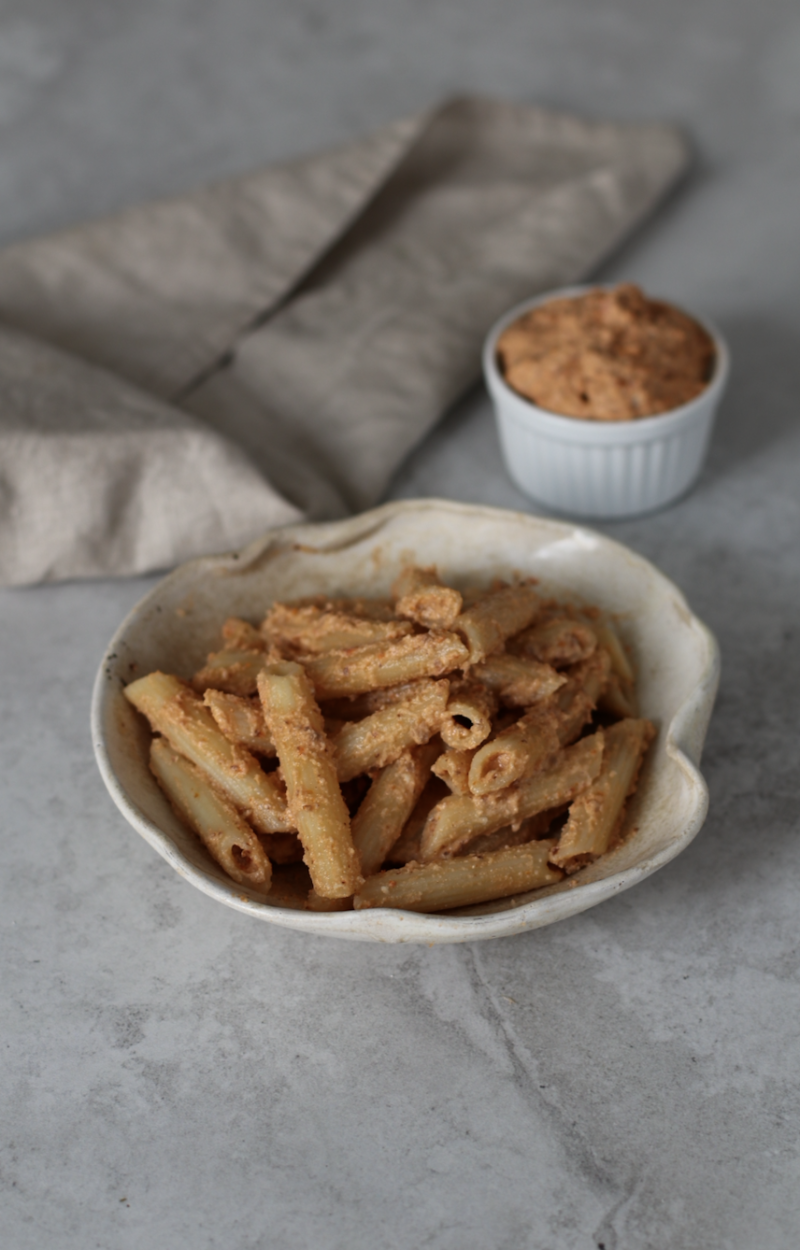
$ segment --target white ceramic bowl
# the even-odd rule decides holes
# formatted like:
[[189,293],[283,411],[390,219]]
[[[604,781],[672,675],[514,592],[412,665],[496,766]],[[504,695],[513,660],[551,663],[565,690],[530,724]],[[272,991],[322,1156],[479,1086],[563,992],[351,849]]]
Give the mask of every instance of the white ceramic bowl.
[[[92,705],[92,735],[101,774],[116,804],[133,827],[189,882],[219,901],[259,919],[319,934],[388,942],[456,942],[510,935],[574,915],[641,881],[680,852],[701,828],[707,809],[707,788],[697,768],[718,682],[718,651],[712,635],[691,613],[680,592],[648,562],[617,543],[588,530],[523,514],[434,500],[394,503],[341,522],[276,529],[239,553],[196,559],[178,568],[144,598],[117,630],[98,671]],[[147,767],[149,730],[121,693],[127,682],[156,668],[189,676],[217,644],[220,622],[231,613],[258,621],[271,601],[318,592],[330,594],[384,594],[409,554],[438,566],[442,575],[460,585],[472,585],[517,572],[540,578],[544,589],[616,612],[621,635],[632,648],[638,669],[642,712],[660,726],[628,818],[632,833],[620,847],[568,881],[531,895],[469,909],[469,914],[439,916],[384,909],[323,914],[280,907],[226,877],[193,834],[177,820]]]
[[641,514],[661,508],[686,492],[697,478],[703,466],[717,409],[729,374],[729,352],[719,332],[705,320],[691,314],[713,339],[716,351],[714,372],[705,390],[693,401],[666,413],[630,421],[610,422],[593,421],[550,413],[515,392],[505,381],[497,363],[497,340],[506,327],[524,313],[555,298],[578,296],[593,288],[584,286],[566,288],[523,302],[504,314],[487,335],[483,356],[484,375],[495,409],[504,459],[511,478],[526,494],[560,512],[582,517],[610,518]]

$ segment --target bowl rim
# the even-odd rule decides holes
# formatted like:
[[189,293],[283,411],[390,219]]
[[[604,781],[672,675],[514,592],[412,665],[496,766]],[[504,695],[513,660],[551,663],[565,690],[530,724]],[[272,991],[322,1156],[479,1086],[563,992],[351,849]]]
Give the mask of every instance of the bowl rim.
[[602,421],[556,413],[537,405],[510,387],[497,364],[496,345],[501,334],[512,322],[525,313],[555,299],[576,297],[594,290],[614,290],[618,283],[590,283],[557,288],[521,301],[505,312],[494,322],[484,341],[482,362],[485,380],[490,392],[503,406],[503,417],[519,424],[568,441],[603,445],[642,441],[659,438],[703,415],[707,409],[716,405],[727,383],[730,370],[730,353],[724,337],[712,321],[670,301],[666,301],[700,325],[711,336],[715,349],[714,369],[703,391],[691,400],[665,412],[623,421]]
[[[320,935],[379,942],[452,943],[509,936],[573,916],[639,883],[678,855],[697,836],[708,810],[708,788],[699,769],[700,756],[719,681],[720,667],[719,647],[713,634],[691,611],[680,589],[649,561],[618,542],[584,526],[527,513],[442,499],[429,498],[392,502],[341,521],[316,523],[302,522],[274,528],[238,551],[196,557],[177,566],[140,599],[122,620],[105,650],[94,681],[90,716],[93,747],[100,774],[113,801],[128,823],[185,879],[218,902],[270,923]],[[441,915],[384,908],[324,913],[275,906],[249,898],[235,882],[212,877],[189,861],[166,833],[139,808],[114,771],[106,739],[105,713],[116,690],[110,669],[133,621],[157,602],[164,589],[194,573],[209,569],[245,571],[275,543],[283,541],[294,532],[327,531],[332,541],[320,550],[335,550],[376,534],[386,521],[403,514],[442,510],[459,515],[513,520],[546,528],[556,538],[599,544],[619,557],[638,565],[676,599],[683,615],[705,649],[705,664],[695,686],[665,726],[664,748],[694,791],[695,807],[682,832],[648,859],[598,881],[582,883],[578,889],[552,894],[481,916]]]

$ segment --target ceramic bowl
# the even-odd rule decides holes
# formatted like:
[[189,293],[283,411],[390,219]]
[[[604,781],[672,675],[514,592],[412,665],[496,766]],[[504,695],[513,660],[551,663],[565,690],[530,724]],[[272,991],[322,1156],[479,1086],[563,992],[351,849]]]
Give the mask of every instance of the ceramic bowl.
[[[508,936],[574,915],[638,883],[677,855],[698,832],[706,815],[708,795],[698,764],[718,682],[718,649],[711,633],[691,612],[679,590],[642,557],[591,530],[519,513],[434,500],[393,503],[344,521],[294,526],[273,531],[240,552],[191,560],[166,577],[132,610],[111,641],[96,678],[92,710],[93,741],[102,778],[124,817],[181,876],[214,899],[264,921],[328,936],[387,942],[455,942]],[[628,836],[621,846],[569,880],[541,891],[445,916],[382,909],[324,914],[282,907],[225,877],[195,836],[177,820],[150,773],[147,760],[149,729],[122,695],[125,684],[155,668],[189,677],[217,645],[222,619],[233,614],[258,621],[272,601],[315,593],[383,595],[409,556],[437,565],[444,578],[464,587],[519,573],[539,577],[543,590],[612,612],[637,664],[642,712],[660,729],[628,813]]]
[[613,518],[642,514],[662,508],[685,493],[697,479],[706,457],[716,412],[729,374],[729,353],[721,334],[707,321],[691,314],[712,338],[715,346],[715,368],[706,388],[695,400],[665,413],[629,421],[594,421],[551,413],[515,392],[506,382],[497,363],[497,342],[503,330],[521,315],[553,299],[575,297],[594,288],[568,287],[521,303],[500,318],[486,338],[483,356],[484,377],[495,409],[502,452],[509,475],[524,493],[560,512],[579,517]]

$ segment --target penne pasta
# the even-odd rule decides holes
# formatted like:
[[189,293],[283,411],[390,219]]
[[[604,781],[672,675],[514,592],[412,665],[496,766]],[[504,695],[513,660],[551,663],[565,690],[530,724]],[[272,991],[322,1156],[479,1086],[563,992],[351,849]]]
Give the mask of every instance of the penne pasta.
[[495,692],[501,703],[508,707],[528,707],[548,697],[567,683],[567,676],[559,673],[551,666],[529,658],[507,654],[499,654],[491,657],[471,670],[471,675]]
[[226,649],[209,655],[205,664],[195,675],[192,680],[192,686],[200,695],[210,688],[244,697],[254,694],[257,688],[257,676],[260,669],[269,658],[264,651]]
[[605,732],[605,743],[601,771],[590,787],[574,801],[570,809],[569,818],[551,855],[551,862],[571,873],[605,853],[618,824],[627,798],[634,792],[643,756],[655,733],[653,726],[647,720],[627,719],[610,726]]
[[365,620],[384,621],[392,621],[396,620],[393,603],[389,599],[366,597],[336,598],[324,600],[322,606],[328,611],[345,613]]
[[294,828],[279,781],[274,775],[264,773],[255,757],[245,748],[229,741],[217,726],[210,712],[195,693],[176,677],[155,672],[128,685],[124,691],[125,696],[149,721],[153,730],[166,738],[173,749],[196,765],[259,833],[286,832]]
[[598,648],[589,659],[576,666],[570,675],[568,682],[560,689],[555,697],[555,704],[559,712],[558,734],[562,745],[566,745],[576,739],[583,728],[590,720],[610,673],[610,662],[608,654],[604,649]]
[[432,743],[406,751],[375,778],[352,823],[353,841],[360,859],[362,874],[366,877],[377,871],[402,832],[428,780],[432,763],[440,749]]
[[322,709],[326,717],[338,717],[342,722],[358,720],[403,700],[413,694],[428,679],[423,678],[416,681],[411,681],[394,686],[377,688],[355,696],[344,696],[321,700]]
[[388,641],[410,634],[414,628],[409,622],[396,620],[380,621],[365,619],[338,611],[325,610],[315,605],[295,606],[275,604],[268,613],[261,627],[261,633],[272,645],[289,648],[299,654],[313,654]]
[[469,664],[476,664],[501,649],[507,638],[516,634],[530,624],[541,610],[541,599],[532,586],[528,582],[489,592],[471,607],[461,614],[452,627],[463,638],[469,649]]
[[548,862],[548,854],[553,845],[552,841],[546,840],[482,855],[475,855],[423,865],[415,864],[377,874],[369,878],[354,897],[354,908],[389,907],[421,912],[438,912],[527,892],[559,881],[563,874]]
[[475,750],[464,750],[450,749],[440,754],[431,767],[431,771],[445,782],[453,794],[469,794],[469,773],[471,764],[476,752]]
[[313,657],[304,666],[320,700],[345,695],[357,695],[386,686],[392,686],[426,677],[440,677],[462,666],[468,660],[468,652],[462,641],[455,634],[444,632],[408,636],[392,642],[371,644],[356,648],[326,653]]
[[323,719],[304,669],[293,661],[284,661],[264,666],[258,677],[258,687],[266,722],[275,745],[286,785],[289,806],[295,821],[315,891],[324,898],[341,898],[351,896],[361,880],[357,856],[352,841],[349,814],[339,787],[332,751],[324,732]]
[[594,631],[586,623],[565,617],[556,617],[536,623],[514,639],[514,650],[516,654],[526,656],[559,669],[578,663],[588,658],[597,647],[597,639]]
[[406,697],[359,721],[345,723],[331,740],[339,781],[346,781],[362,773],[385,767],[410,747],[428,742],[437,732],[446,711],[449,688],[449,682],[445,679],[440,681],[420,681]]
[[267,756],[272,756],[276,754],[274,745],[266,727],[260,701],[256,698],[248,698],[219,691],[209,687],[205,692],[203,700],[223,734],[232,742],[240,744],[251,750]]
[[470,792],[477,795],[493,793],[541,767],[556,750],[573,742],[590,719],[609,672],[609,656],[603,651],[597,651],[586,661],[576,667],[557,693],[535,705],[513,725],[504,729],[478,751],[472,762],[468,782]]
[[449,792],[444,782],[434,775],[430,777],[400,835],[387,854],[386,861],[395,864],[402,864],[419,858],[421,836],[430,812]]
[[492,833],[479,835],[460,848],[458,856],[491,852],[526,843],[548,836],[554,821],[563,816],[568,808],[563,805],[554,809],[549,809],[522,821],[518,827],[506,826]]
[[[233,615],[222,624],[222,649],[210,655],[191,683],[157,672],[130,684],[125,694],[157,733],[152,755],[175,809],[237,882],[272,867],[271,903],[324,912],[383,904],[435,911],[513,895],[554,881],[604,852],[618,829],[653,728],[636,718],[636,692],[630,660],[612,624],[595,608],[540,597],[531,581],[460,590],[443,583],[436,569],[408,564],[393,583],[393,599],[314,596],[272,605],[259,628]],[[597,709],[607,729],[588,730]],[[379,870],[405,864],[400,873]]]
[[457,590],[441,583],[436,568],[422,568],[411,566],[403,570],[392,588],[396,600],[395,609],[398,615],[431,629],[450,629],[462,611],[462,596]]
[[241,883],[269,889],[271,877],[271,864],[256,835],[231,802],[215,790],[201,770],[172,749],[164,738],[156,738],[151,743],[149,766],[176,813],[199,837],[211,855],[231,878]]
[[537,772],[561,747],[558,730],[559,722],[557,711],[551,700],[546,703],[536,705],[513,725],[500,733],[476,752],[471,764],[468,779],[468,790],[475,795],[483,795],[501,791],[525,775]]
[[600,646],[604,648],[609,655],[612,669],[624,682],[632,685],[635,680],[635,674],[630,660],[614,627],[606,620],[599,618],[591,620],[590,624]]
[[238,617],[228,617],[223,624],[221,631],[223,639],[229,648],[236,650],[252,651],[265,650],[267,645],[264,637],[256,627]]
[[484,796],[452,795],[442,800],[430,813],[421,837],[420,857],[423,862],[456,854],[461,847],[480,834],[492,833],[508,824],[513,826],[540,812],[570,802],[593,782],[601,768],[604,732],[599,731],[560,752],[550,766],[498,793]]
[[476,747],[488,737],[492,730],[492,719],[498,708],[498,697],[495,691],[477,680],[466,679],[452,683],[446,713],[441,723],[440,734],[447,746],[461,750],[468,750]]

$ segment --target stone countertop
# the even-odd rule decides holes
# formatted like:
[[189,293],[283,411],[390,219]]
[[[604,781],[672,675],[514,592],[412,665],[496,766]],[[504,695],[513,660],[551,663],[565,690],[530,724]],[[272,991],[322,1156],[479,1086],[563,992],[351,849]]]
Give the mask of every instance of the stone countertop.
[[[512,939],[453,947],[385,947],[329,941],[256,924],[185,885],[123,821],[102,786],[91,752],[87,714],[94,671],[109,635],[153,579],[42,587],[0,594],[3,668],[2,787],[3,1069],[0,1156],[5,1246],[12,1250],[215,1250],[345,1250],[784,1250],[800,1236],[798,1172],[800,841],[798,753],[800,561],[800,248],[800,13],[791,1],[538,0],[420,4],[415,0],[274,0],[142,0],[136,5],[7,0],[0,4],[0,240],[6,242],[347,137],[457,90],[504,94],[614,118],[669,118],[684,124],[698,149],[693,177],[604,270],[711,316],[729,337],[735,366],[706,471],[691,496],[658,516],[601,527],[654,561],[678,583],[721,641],[724,678],[704,757],[712,804],[706,827],[685,854],[634,890],[568,922]],[[486,395],[478,389],[453,412],[396,476],[392,498],[429,494],[531,509],[505,477]]]

